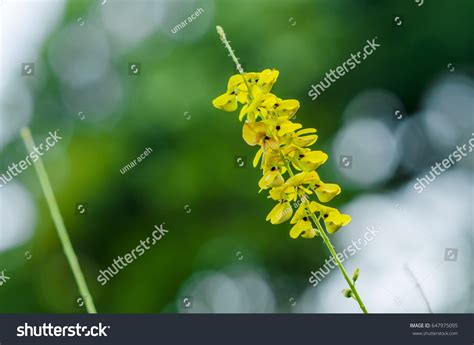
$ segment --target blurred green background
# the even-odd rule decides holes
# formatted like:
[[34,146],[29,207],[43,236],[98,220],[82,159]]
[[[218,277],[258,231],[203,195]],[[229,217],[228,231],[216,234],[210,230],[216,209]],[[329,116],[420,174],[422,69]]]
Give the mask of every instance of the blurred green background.
[[[355,96],[367,89],[383,89],[397,95],[408,114],[418,111],[424,90],[441,74],[449,72],[446,64],[454,63],[458,71],[472,76],[474,49],[472,27],[473,1],[425,1],[421,7],[413,1],[208,1],[109,1],[103,5],[96,1],[50,2],[61,9],[38,51],[34,77],[11,80],[7,86],[23,83],[32,97],[32,115],[28,124],[37,142],[42,141],[49,131],[59,129],[63,139],[43,157],[65,222],[99,311],[106,313],[126,313],[182,312],[181,299],[192,294],[188,288],[200,274],[250,267],[261,273],[272,292],[274,306],[262,311],[279,312],[292,311],[287,299],[301,295],[308,286],[309,271],[323,265],[328,252],[320,240],[293,240],[288,236],[289,224],[273,226],[264,220],[273,204],[264,194],[257,194],[260,172],[250,166],[256,150],[242,140],[238,113],[224,113],[212,107],[211,100],[225,91],[227,80],[236,70],[215,31],[215,25],[222,25],[246,71],[278,68],[280,76],[272,92],[282,98],[296,98],[302,103],[296,119],[305,126],[318,128],[319,138],[316,147],[329,153],[332,159],[319,170],[323,179],[342,184],[343,193],[331,203],[337,208],[367,192],[383,192],[401,185],[417,174],[400,169],[387,181],[370,188],[360,187],[338,177],[337,157],[332,157],[331,144],[343,121],[343,111]],[[14,181],[23,185],[33,198],[35,210],[28,227],[33,228],[30,237],[0,252],[0,266],[11,278],[0,290],[0,312],[85,312],[76,302],[79,294],[64,255],[33,168],[29,168]],[[373,55],[333,85],[313,102],[307,94],[312,84],[320,81],[326,72],[342,63],[375,36],[382,45]],[[103,287],[96,281],[97,273],[112,264],[114,258],[132,250],[162,222],[169,231],[168,235]],[[21,138],[16,135],[0,148],[1,161],[0,172],[26,155]],[[205,12],[174,35],[170,30],[199,7]],[[154,151],[143,161],[124,175],[119,171],[149,147]],[[129,63],[140,63],[140,76],[129,75]],[[85,216],[77,213],[78,203],[87,203]],[[247,159],[244,168],[236,164],[236,157]],[[337,246],[344,229],[332,238]],[[2,213],[15,212],[2,203]],[[403,21],[399,27],[393,19],[398,16]],[[15,97],[21,104],[23,95],[19,92]],[[20,206],[14,217],[23,217]],[[211,284],[226,284],[218,280]]]

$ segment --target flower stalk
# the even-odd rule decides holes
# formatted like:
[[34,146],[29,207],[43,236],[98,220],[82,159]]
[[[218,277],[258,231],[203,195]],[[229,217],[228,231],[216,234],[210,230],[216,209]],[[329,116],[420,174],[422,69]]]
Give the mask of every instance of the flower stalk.
[[[54,223],[66,257],[85,305],[86,309],[89,314],[96,314],[97,312],[94,303],[78,261],[77,257],[73,248],[56,200],[53,190],[50,183],[49,178],[41,158],[40,156],[34,165],[37,174],[51,214]],[[21,135],[28,152],[33,152],[35,147],[34,141],[28,126],[21,129]]]
[[[339,259],[333,245],[332,244],[324,229],[323,229],[319,219],[311,209],[310,204],[307,197],[304,194],[301,198],[306,208],[306,212],[310,217],[318,229],[318,233],[323,239],[323,241],[333,257],[336,263],[344,278],[348,284],[350,288],[351,293],[349,297],[353,297],[357,302],[361,310],[366,314],[369,314],[355,286],[355,282],[358,278],[359,274],[359,269],[357,269],[353,276],[353,282],[349,277],[342,263]],[[287,161],[281,153],[281,156],[284,161],[290,175],[294,176],[292,170]]]
[[337,256],[335,249],[326,233],[322,228],[321,224],[318,220],[313,212],[309,211],[308,213],[315,224],[319,229],[319,233],[323,239],[325,244],[329,250],[335,261],[344,278],[348,284],[352,293],[352,297],[354,297],[358,304],[361,310],[366,314],[368,314],[368,311],[365,306],[355,286],[355,279],[353,283],[347,273],[342,263]]
[[[291,220],[291,224],[295,224],[290,231],[290,237],[313,238],[320,235],[350,288],[343,291],[344,296],[354,298],[363,312],[367,314],[368,312],[355,286],[359,273],[359,269],[355,271],[351,281],[326,232],[331,234],[350,222],[350,216],[342,214],[336,209],[309,200],[308,195],[315,193],[321,202],[327,202],[340,193],[339,185],[322,182],[315,170],[327,160],[327,155],[320,151],[312,151],[308,147],[317,141],[316,128],[301,129],[302,125],[292,122],[291,119],[299,108],[299,102],[295,100],[282,100],[269,92],[278,77],[279,71],[266,69],[260,73],[245,73],[221,26],[216,27],[221,40],[235,64],[239,74],[229,78],[227,92],[213,100],[213,105],[217,108],[228,112],[236,110],[239,103],[243,105],[239,117],[240,121],[248,117],[243,127],[243,138],[251,147],[259,144],[260,148],[254,159],[253,165],[257,166],[260,160],[263,171],[263,176],[259,183],[261,190],[271,189],[268,197],[279,202],[266,217],[273,224],[280,224],[290,219],[294,212],[290,202],[299,198],[302,202]],[[285,181],[284,176],[287,172],[290,177]],[[292,167],[301,172],[294,174]]]

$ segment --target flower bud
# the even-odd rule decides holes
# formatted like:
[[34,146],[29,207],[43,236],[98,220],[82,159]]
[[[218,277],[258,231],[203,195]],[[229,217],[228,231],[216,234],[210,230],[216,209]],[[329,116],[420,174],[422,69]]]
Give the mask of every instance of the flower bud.
[[352,277],[353,282],[356,282],[359,276],[360,270],[358,267],[354,272],[353,275],[353,279]]
[[352,290],[348,289],[344,289],[343,288],[342,293],[345,296],[343,297],[350,298],[352,297]]

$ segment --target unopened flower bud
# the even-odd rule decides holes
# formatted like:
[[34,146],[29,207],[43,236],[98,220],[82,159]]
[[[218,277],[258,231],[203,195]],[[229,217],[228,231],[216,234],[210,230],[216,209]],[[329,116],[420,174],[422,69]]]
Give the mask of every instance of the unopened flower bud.
[[359,276],[360,270],[358,267],[354,272],[353,275],[353,279],[352,277],[353,282],[356,282]]
[[350,298],[352,297],[352,290],[348,289],[344,289],[343,288],[342,293],[345,296],[343,297]]

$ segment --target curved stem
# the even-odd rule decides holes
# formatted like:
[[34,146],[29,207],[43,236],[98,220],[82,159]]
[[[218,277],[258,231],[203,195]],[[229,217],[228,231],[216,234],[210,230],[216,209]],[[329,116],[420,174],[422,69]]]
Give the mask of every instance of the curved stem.
[[[91,314],[97,313],[94,303],[78,261],[77,257],[74,251],[62,217],[53,191],[46,171],[40,156],[34,165],[36,171],[44,194],[54,223],[59,237],[62,244],[65,255],[73,273],[75,280],[85,304],[87,312]],[[35,144],[30,131],[29,128],[26,127],[21,129],[21,135],[28,152],[33,152],[35,148]]]

